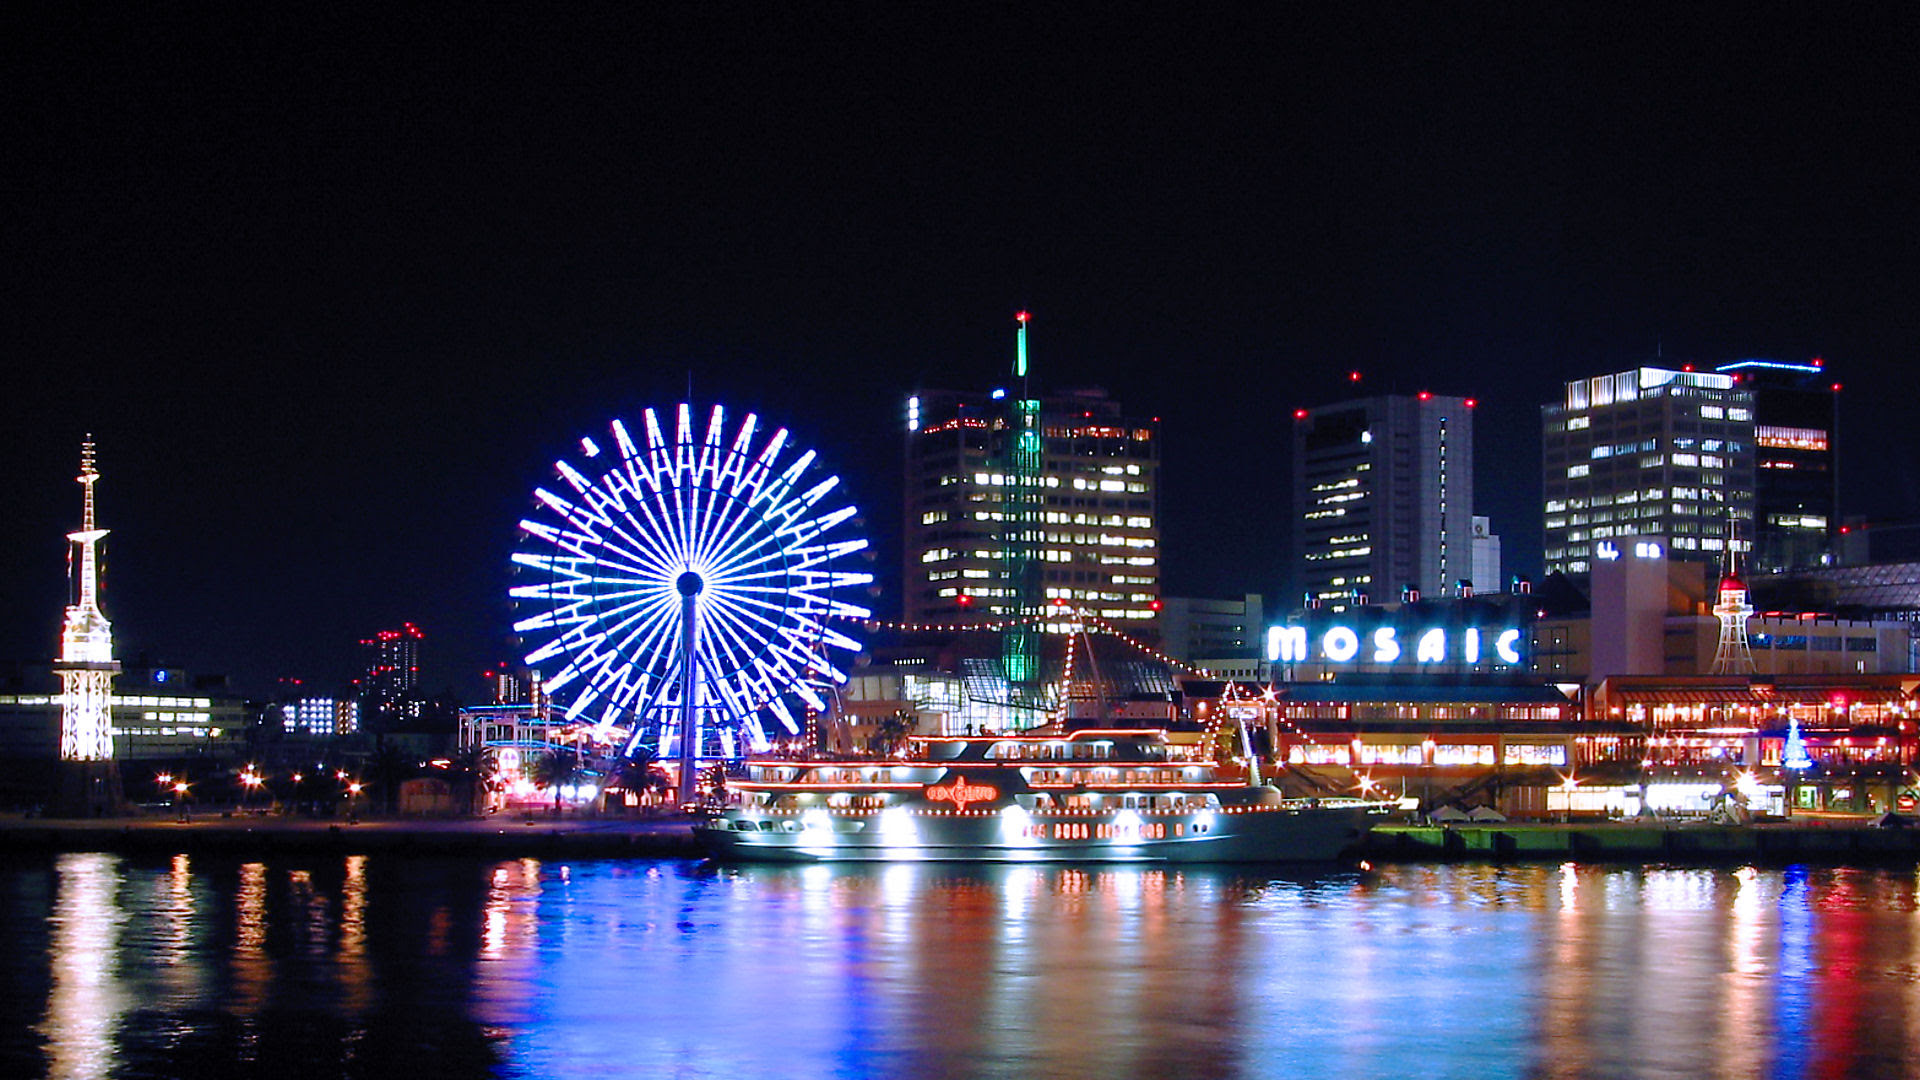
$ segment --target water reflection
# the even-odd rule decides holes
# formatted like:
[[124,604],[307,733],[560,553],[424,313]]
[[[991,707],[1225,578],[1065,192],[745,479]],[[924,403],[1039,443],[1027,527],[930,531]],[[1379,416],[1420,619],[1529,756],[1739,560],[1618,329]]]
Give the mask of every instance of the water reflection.
[[1920,1076],[1920,946],[1914,874],[1848,870],[1441,866],[1293,876],[1129,867],[713,868],[686,863],[388,858],[124,861],[112,855],[67,855],[0,869],[13,953],[0,999],[0,1075],[236,1074],[267,1068],[344,1075],[694,1076],[1140,1077],[1391,1076],[1695,1077]]
[[115,1056],[111,1033],[126,1001],[118,977],[115,935],[124,917],[115,894],[119,884],[118,859],[101,853],[77,853],[60,855],[55,866],[57,897],[51,919],[51,987],[40,1032],[45,1037],[47,1075],[55,1079],[103,1076]]
[[264,1007],[272,979],[272,961],[266,950],[267,932],[267,867],[261,862],[250,862],[240,866],[235,893],[235,918],[233,944],[230,953],[232,1009],[241,1016],[254,1014]]

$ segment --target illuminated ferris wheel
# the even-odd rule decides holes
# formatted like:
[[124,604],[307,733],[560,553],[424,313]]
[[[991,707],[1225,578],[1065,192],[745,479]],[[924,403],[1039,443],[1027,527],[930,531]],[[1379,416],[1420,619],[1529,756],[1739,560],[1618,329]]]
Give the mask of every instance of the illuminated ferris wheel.
[[801,732],[794,705],[825,709],[822,689],[847,680],[832,654],[857,652],[860,644],[828,624],[831,618],[868,618],[870,611],[835,598],[834,591],[869,586],[873,575],[835,567],[868,545],[864,537],[827,538],[856,515],[854,507],[826,508],[838,477],[815,478],[815,455],[810,449],[783,465],[789,433],[776,429],[756,451],[759,420],[748,413],[729,439],[724,409],[716,404],[699,433],[690,405],[681,404],[672,431],[648,408],[639,441],[618,419],[611,424],[611,447],[582,438],[583,467],[557,461],[558,490],[535,489],[540,513],[520,523],[523,546],[511,559],[544,579],[510,589],[511,598],[537,612],[514,623],[514,631],[540,642],[525,658],[530,667],[552,671],[543,684],[572,718],[593,722],[605,737],[626,728],[625,753],[646,742],[663,758],[678,756],[684,793],[697,758],[738,755],[741,735],[755,751],[769,744],[762,714],[771,714],[790,735]]

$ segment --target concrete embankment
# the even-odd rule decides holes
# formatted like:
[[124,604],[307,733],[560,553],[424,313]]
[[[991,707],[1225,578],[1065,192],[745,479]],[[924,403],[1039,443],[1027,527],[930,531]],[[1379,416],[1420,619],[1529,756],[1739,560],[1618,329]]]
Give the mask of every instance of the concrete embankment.
[[[523,818],[333,821],[237,814],[200,816],[189,822],[146,817],[70,821],[0,815],[0,851],[110,851],[151,854],[182,852],[237,855],[397,853],[549,858],[574,857],[700,858],[686,818],[632,820]],[[1920,828],[1874,828],[1859,820],[1782,823],[1729,827],[1694,824],[1615,822],[1559,824],[1477,823],[1446,826],[1382,825],[1373,829],[1360,854],[1373,861],[1422,862],[1454,860],[1568,860],[1586,862],[1920,863]]]
[[186,822],[145,818],[78,820],[0,818],[0,849],[35,850],[265,854],[288,853],[396,853],[519,856],[550,858],[558,856],[599,857],[687,858],[700,856],[687,819],[603,820],[492,818],[481,820],[367,820],[358,822],[246,816],[206,817]]
[[1741,826],[1621,822],[1599,822],[1588,824],[1477,823],[1447,826],[1385,825],[1373,829],[1362,850],[1365,858],[1382,861],[1427,861],[1459,859],[1573,860],[1583,862],[1722,862],[1789,863],[1920,862],[1920,830],[1909,828],[1874,828],[1863,824],[1765,824]]

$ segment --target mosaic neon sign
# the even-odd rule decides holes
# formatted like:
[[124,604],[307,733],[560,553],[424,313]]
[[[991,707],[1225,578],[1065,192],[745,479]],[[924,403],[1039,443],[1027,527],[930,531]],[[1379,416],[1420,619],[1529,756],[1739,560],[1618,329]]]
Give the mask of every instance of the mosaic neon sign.
[[1522,631],[1517,628],[1468,628],[1453,630],[1443,627],[1414,628],[1403,639],[1397,626],[1380,626],[1364,634],[1350,625],[1335,624],[1318,630],[1317,638],[1306,626],[1272,626],[1267,629],[1266,656],[1271,663],[1392,664],[1404,661],[1410,651],[1414,664],[1479,663],[1484,661],[1517,667],[1525,662],[1521,653]]
[[963,778],[958,778],[949,784],[928,786],[925,790],[925,797],[932,802],[950,802],[958,809],[964,810],[968,804],[989,802],[999,797],[998,789],[990,785],[969,783]]

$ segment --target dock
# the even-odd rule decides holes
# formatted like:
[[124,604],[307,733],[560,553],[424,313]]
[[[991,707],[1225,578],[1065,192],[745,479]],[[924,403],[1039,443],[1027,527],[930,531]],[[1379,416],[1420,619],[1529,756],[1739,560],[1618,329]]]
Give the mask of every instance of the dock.
[[208,814],[185,820],[149,816],[70,820],[0,815],[0,850],[100,851],[148,854],[178,852],[239,855],[383,853],[553,858],[571,857],[697,858],[703,855],[693,839],[690,820],[681,816],[634,819],[525,817],[501,815],[471,819],[394,818],[314,819],[278,815]]
[[1682,822],[1609,821],[1586,823],[1464,823],[1445,825],[1388,824],[1375,827],[1363,845],[1362,856],[1372,861],[1540,860],[1591,862],[1644,862],[1861,863],[1920,862],[1920,828],[1882,828],[1865,818],[1731,825]]

